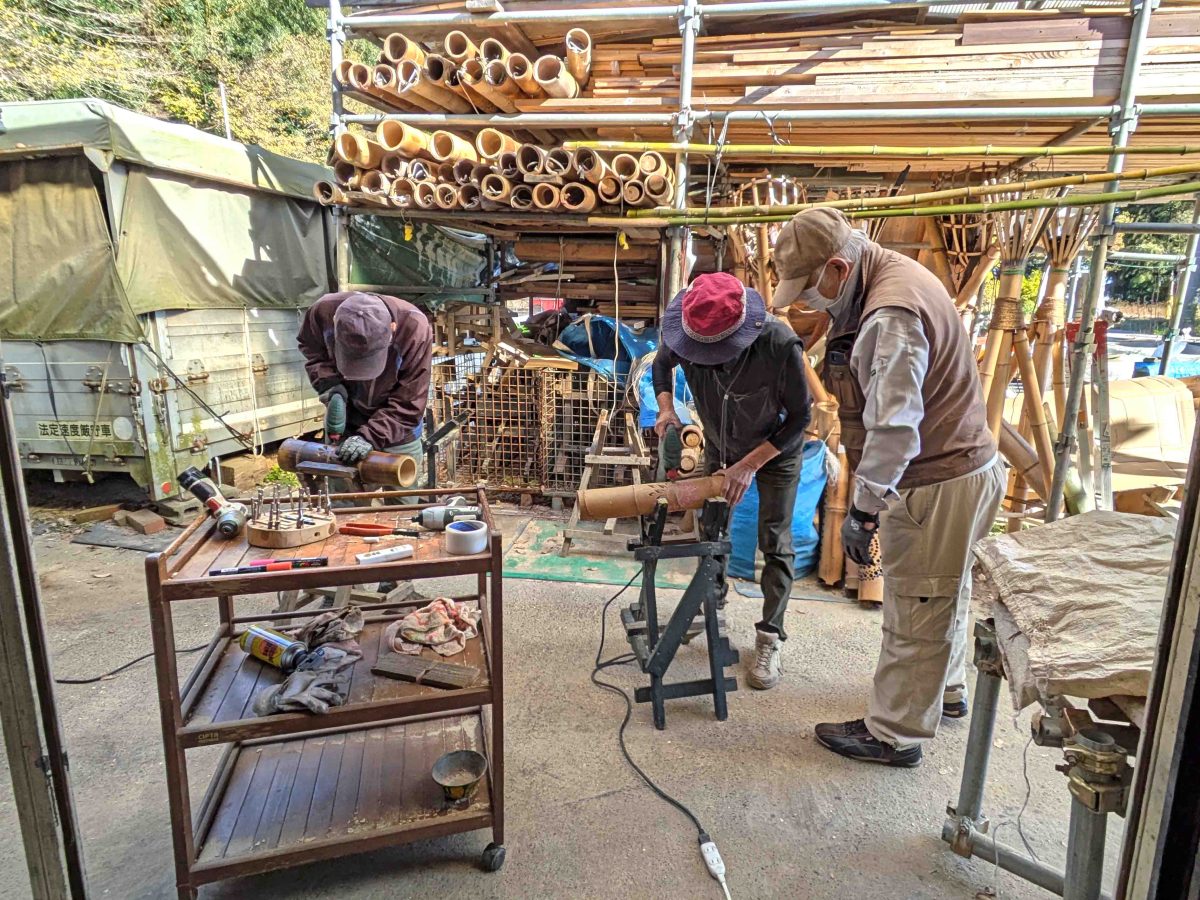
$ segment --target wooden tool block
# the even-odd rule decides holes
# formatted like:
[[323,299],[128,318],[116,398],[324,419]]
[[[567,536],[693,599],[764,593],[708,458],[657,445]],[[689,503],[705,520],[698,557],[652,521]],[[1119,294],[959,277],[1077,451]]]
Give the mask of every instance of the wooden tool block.
[[399,653],[391,653],[377,660],[371,671],[375,674],[435,687],[450,689],[464,688],[472,684],[480,674],[476,668],[429,660],[418,656]]

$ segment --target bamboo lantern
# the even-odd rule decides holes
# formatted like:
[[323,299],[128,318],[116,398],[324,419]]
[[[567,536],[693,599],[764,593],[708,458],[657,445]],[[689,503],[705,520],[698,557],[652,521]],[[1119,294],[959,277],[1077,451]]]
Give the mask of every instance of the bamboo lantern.
[[566,33],[565,40],[566,62],[568,71],[579,87],[585,87],[590,78],[592,63],[592,39],[588,32],[579,28],[573,28]]

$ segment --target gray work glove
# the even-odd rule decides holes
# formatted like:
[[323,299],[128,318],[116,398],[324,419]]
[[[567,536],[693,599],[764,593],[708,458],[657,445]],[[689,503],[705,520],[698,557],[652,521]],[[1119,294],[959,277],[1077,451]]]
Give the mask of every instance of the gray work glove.
[[338,384],[334,385],[323,392],[319,394],[318,398],[321,403],[328,405],[332,396],[340,396],[343,401],[348,401],[348,392],[344,384]]
[[305,655],[296,669],[280,683],[269,687],[260,692],[254,702],[255,713],[260,716],[289,712],[305,711],[320,714],[345,703],[348,696],[353,664],[363,655],[357,651],[347,651],[323,645]]
[[851,505],[842,527],[842,538],[846,556],[858,565],[867,565],[871,562],[870,545],[879,528],[879,515],[875,513],[866,513]]
[[354,465],[366,458],[373,448],[369,442],[360,436],[354,435],[343,440],[337,450],[337,456],[340,461],[348,465]]

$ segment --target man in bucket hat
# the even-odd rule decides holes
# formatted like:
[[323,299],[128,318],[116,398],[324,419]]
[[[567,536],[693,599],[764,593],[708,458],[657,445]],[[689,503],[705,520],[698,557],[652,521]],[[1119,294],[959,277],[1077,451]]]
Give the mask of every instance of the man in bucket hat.
[[756,626],[756,652],[746,680],[754,689],[772,689],[781,678],[781,646],[786,637],[784,617],[794,577],[791,526],[801,464],[804,433],[810,419],[810,403],[805,386],[801,344],[789,327],[769,314],[761,296],[727,273],[703,274],[669,303],[662,324],[662,342],[653,363],[653,380],[659,411],[655,428],[661,439],[670,425],[681,425],[673,409],[673,370],[681,365],[704,427],[706,471],[725,473],[725,498],[735,506],[755,479],[758,491],[758,545],[764,557],[761,585],[764,597],[762,619]]
[[922,744],[935,737],[940,718],[966,716],[966,640],[970,600],[971,545],[990,531],[1007,481],[990,429],[970,344],[950,296],[937,278],[919,263],[873,243],[837,210],[818,208],[803,211],[782,227],[772,255],[780,280],[772,305],[782,308],[797,302],[831,316],[822,380],[838,401],[842,441],[855,472],[853,500],[842,531],[846,555],[856,562],[865,563],[873,533],[879,531],[885,580],[882,645],[866,719],[816,725],[816,740],[840,756],[908,768],[922,762]]

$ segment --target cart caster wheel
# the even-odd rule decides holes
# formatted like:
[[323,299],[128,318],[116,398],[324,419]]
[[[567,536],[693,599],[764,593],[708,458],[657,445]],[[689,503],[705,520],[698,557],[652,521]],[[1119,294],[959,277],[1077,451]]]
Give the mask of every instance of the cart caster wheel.
[[491,872],[497,871],[502,867],[505,860],[506,850],[504,846],[490,843],[482,853],[481,864],[484,870]]

